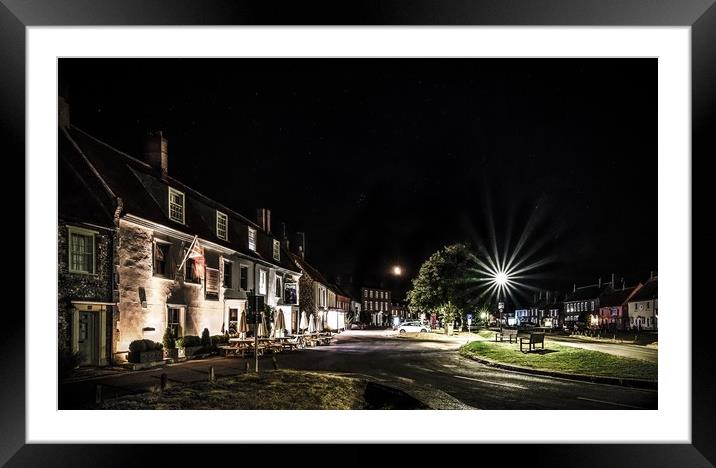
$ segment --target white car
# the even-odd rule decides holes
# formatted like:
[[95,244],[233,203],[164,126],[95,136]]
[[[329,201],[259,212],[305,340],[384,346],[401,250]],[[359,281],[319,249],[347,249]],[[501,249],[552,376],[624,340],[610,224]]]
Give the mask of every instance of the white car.
[[429,326],[422,323],[418,321],[412,321],[410,322],[405,322],[400,325],[398,329],[399,333],[414,332],[429,332]]

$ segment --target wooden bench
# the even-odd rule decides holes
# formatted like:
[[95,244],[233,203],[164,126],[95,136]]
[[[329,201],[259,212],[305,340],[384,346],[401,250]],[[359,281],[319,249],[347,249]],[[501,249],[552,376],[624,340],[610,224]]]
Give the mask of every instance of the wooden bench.
[[518,331],[514,329],[503,329],[495,333],[495,341],[503,341],[505,337],[506,338],[509,338],[509,342],[512,343],[513,336],[514,338],[516,343],[517,341],[517,333]]
[[532,350],[536,349],[536,344],[541,343],[542,345],[542,349],[544,349],[544,337],[545,337],[544,333],[531,333],[528,338],[520,338],[520,351],[523,352],[523,344],[527,343],[528,347],[528,351],[532,351]]

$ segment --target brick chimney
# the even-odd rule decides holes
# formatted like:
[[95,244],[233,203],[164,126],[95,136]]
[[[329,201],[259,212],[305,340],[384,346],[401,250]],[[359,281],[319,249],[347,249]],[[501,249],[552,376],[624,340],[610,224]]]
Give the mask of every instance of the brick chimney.
[[287,233],[286,223],[285,222],[281,222],[281,241],[283,244],[286,250],[290,250],[289,247],[289,241]]
[[271,210],[264,208],[257,208],[257,221],[259,225],[266,233],[271,233]]
[[303,258],[305,259],[305,233],[303,232],[298,232],[296,233],[297,241],[297,246],[296,246],[298,254]]
[[168,174],[168,143],[161,131],[155,131],[149,133],[145,138],[143,145],[143,155],[144,161],[160,173],[162,178],[165,179]]

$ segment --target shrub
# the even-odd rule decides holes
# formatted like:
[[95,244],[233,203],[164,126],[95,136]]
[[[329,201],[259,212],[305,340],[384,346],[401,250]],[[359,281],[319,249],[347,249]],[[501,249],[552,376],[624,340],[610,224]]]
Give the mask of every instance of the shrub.
[[179,338],[176,342],[176,347],[191,347],[202,346],[202,340],[198,336],[194,335],[187,335],[182,338]]
[[204,328],[202,332],[201,339],[201,345],[205,347],[209,347],[211,344],[210,332],[209,332],[208,328]]
[[79,352],[72,353],[70,350],[65,348],[60,350],[58,354],[58,371],[60,379],[68,377],[72,372],[72,370],[78,366],[80,361],[81,356]]
[[228,342],[228,336],[226,335],[214,335],[210,337],[212,346],[216,346],[220,344],[223,344]]
[[146,351],[146,343],[144,343],[148,340],[143,340],[139,339],[141,340],[136,340],[131,342],[129,346],[129,350],[132,352],[141,352]]
[[162,342],[163,343],[163,347],[167,349],[172,349],[176,347],[176,343],[174,338],[171,334],[171,331],[169,327],[166,327]]

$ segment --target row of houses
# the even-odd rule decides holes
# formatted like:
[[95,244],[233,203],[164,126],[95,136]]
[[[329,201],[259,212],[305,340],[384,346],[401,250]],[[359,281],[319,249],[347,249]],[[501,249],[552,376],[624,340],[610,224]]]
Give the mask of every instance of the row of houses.
[[315,314],[318,328],[340,330],[346,327],[346,316],[349,312],[360,313],[364,300],[352,297],[310,265],[305,258],[305,235],[298,232],[291,244],[283,224],[279,233],[273,229],[270,209],[258,209],[256,219],[251,219],[187,186],[169,175],[168,142],[160,132],[148,135],[140,158],[126,154],[71,124],[68,104],[60,97],[58,139],[58,326],[60,351],[80,352],[82,365],[105,365],[125,361],[130,342],[140,339],[161,340],[166,330],[176,338],[187,335],[200,335],[205,328],[212,334],[236,332],[242,312],[246,312],[249,294],[262,295],[265,303],[284,316],[287,330],[291,334],[298,329],[302,312]]
[[566,294],[545,291],[535,294],[532,303],[527,306],[516,307],[511,321],[518,325],[531,325],[556,328],[561,327],[573,328],[580,325],[595,328],[617,330],[637,329],[650,330],[658,330],[658,276],[652,272],[649,279],[634,286],[626,286],[622,279],[621,285],[616,284],[613,275],[610,282],[602,282],[601,277],[597,283],[579,287],[575,284],[572,291]]

